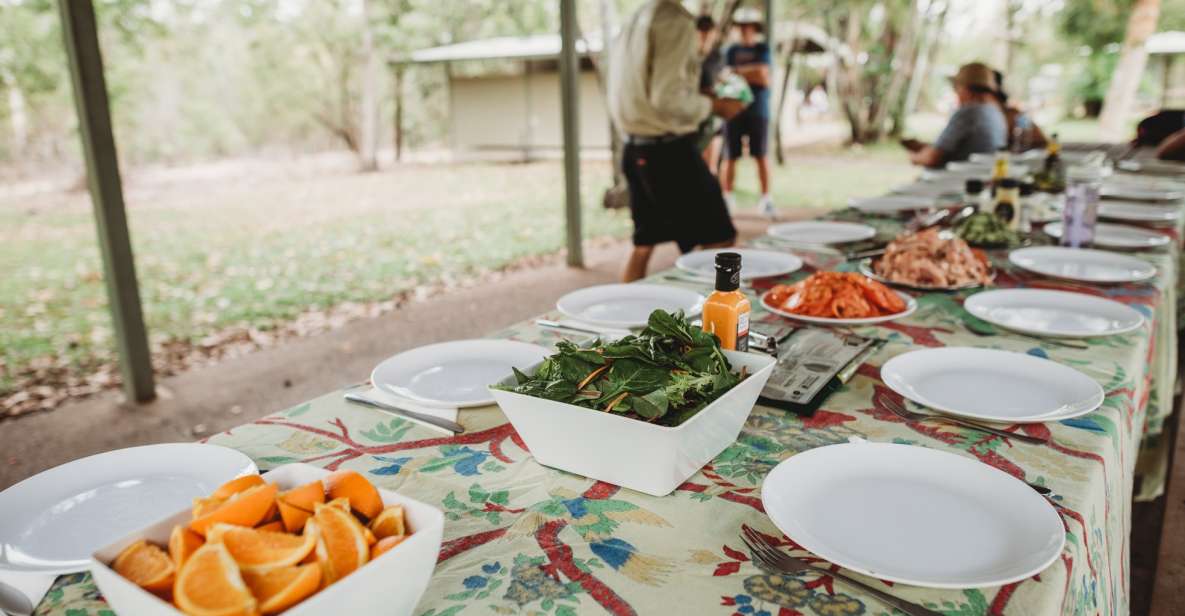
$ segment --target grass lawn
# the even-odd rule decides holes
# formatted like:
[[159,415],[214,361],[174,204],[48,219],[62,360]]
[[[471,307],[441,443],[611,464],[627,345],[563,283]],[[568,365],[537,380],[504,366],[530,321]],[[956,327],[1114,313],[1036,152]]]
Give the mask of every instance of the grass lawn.
[[[265,330],[307,311],[348,302],[383,300],[428,283],[456,280],[505,266],[525,257],[557,252],[563,243],[562,168],[558,160],[526,164],[407,165],[370,174],[339,172],[214,177],[181,175],[165,181],[129,181],[125,192],[146,320],[154,346],[177,339],[195,342],[232,326]],[[91,209],[86,193],[56,192],[0,199],[0,351],[0,400],[14,391],[31,370],[57,370],[80,376],[115,359]],[[784,168],[775,168],[775,199],[780,207],[839,207],[851,197],[877,194],[913,176],[898,152],[874,149],[861,152],[833,150],[793,154]],[[608,163],[590,162],[583,167],[585,237],[628,237],[631,227],[628,213],[602,210],[599,196],[609,180]],[[758,196],[752,163],[742,164],[738,192],[742,206],[751,207]]]

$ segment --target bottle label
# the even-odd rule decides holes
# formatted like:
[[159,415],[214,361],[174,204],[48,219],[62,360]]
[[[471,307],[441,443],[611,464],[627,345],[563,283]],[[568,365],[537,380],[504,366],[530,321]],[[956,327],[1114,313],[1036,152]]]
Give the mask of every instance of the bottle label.
[[748,351],[750,320],[750,314],[748,311],[739,313],[737,321],[737,330],[735,351]]

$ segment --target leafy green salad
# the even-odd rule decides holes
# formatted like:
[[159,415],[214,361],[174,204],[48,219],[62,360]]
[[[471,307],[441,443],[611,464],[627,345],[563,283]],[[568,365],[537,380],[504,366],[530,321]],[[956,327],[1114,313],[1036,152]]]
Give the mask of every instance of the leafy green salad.
[[558,352],[542,362],[531,377],[515,368],[516,384],[496,386],[504,390],[613,413],[665,426],[678,426],[746,378],[744,373],[734,373],[715,336],[688,322],[681,311],[674,314],[656,309],[649,317],[647,326],[639,335],[629,335],[611,343],[598,340],[586,347],[564,341],[557,345]]
[[1007,223],[998,216],[990,212],[976,212],[956,225],[955,232],[970,245],[980,247],[999,247],[1011,245],[1019,241],[1019,235],[1010,228]]

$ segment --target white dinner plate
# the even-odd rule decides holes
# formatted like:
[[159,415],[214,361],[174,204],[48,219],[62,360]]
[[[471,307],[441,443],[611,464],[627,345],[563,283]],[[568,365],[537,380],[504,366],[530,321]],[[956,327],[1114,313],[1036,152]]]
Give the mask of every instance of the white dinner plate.
[[373,371],[371,377],[374,387],[392,395],[430,407],[466,407],[490,405],[495,401],[487,389],[489,385],[500,381],[513,373],[512,367],[524,368],[536,364],[551,354],[550,350],[541,346],[517,341],[488,339],[471,339],[432,344],[405,351],[383,361]]
[[[858,210],[869,213],[893,213],[912,210],[928,209],[934,207],[938,196],[920,195],[887,195],[878,197],[850,199],[847,205]],[[958,193],[958,188],[953,191]]]
[[93,551],[115,540],[191,505],[194,498],[206,496],[222,484],[238,476],[257,473],[257,467],[248,456],[238,451],[220,446],[192,443],[175,443],[126,448],[85,457],[45,471],[12,486],[0,493],[0,570],[66,573],[88,569]]
[[1076,417],[1093,411],[1103,402],[1103,389],[1096,381],[1078,371],[1053,361],[1027,354],[993,349],[962,347],[942,347],[907,352],[893,358],[881,366],[881,377],[887,386],[911,401],[944,413],[996,422],[1019,423],[1039,423]]
[[1119,283],[1144,281],[1155,277],[1157,269],[1153,265],[1134,257],[1100,250],[1062,247],[1028,247],[1011,251],[1009,261],[1022,269],[1048,276],[1088,283]]
[[829,245],[856,242],[876,237],[877,232],[875,228],[866,224],[829,221],[801,221],[773,225],[768,228],[767,233],[772,236],[783,239],[808,244]]
[[633,283],[629,284],[608,284],[589,287],[568,293],[557,300],[557,309],[566,316],[595,325],[623,329],[643,327],[648,323],[649,316],[656,308],[673,313],[681,309],[688,318],[698,315],[705,299],[703,295],[686,289],[662,285]]
[[964,300],[964,308],[971,314],[992,324],[1023,333],[1041,336],[1072,337],[1089,337],[1122,334],[1138,329],[1144,321],[1142,314],[1130,306],[1108,299],[1082,293],[1040,289],[999,289],[978,293]]
[[762,501],[766,512],[780,530],[803,548],[839,566],[883,580],[926,587],[959,589],[997,586],[1024,579],[1043,571],[1058,558],[1064,546],[1065,528],[1054,506],[1025,483],[1000,470],[967,457],[913,445],[885,443],[854,442],[817,447],[785,459],[771,471],[762,484]]
[[1101,218],[1119,221],[1156,224],[1166,224],[1176,222],[1181,216],[1180,208],[1143,202],[1115,200],[1100,201],[1098,213]]
[[762,296],[761,301],[764,308],[773,313],[788,318],[803,322],[820,324],[845,326],[852,325],[867,325],[885,322],[909,316],[917,310],[917,302],[910,296],[901,292],[893,291],[906,302],[906,307],[904,311],[894,314],[876,317],[857,319],[844,319],[819,317],[800,315],[787,311],[775,306],[768,302],[768,292]]
[[[1170,243],[1170,237],[1161,233],[1127,225],[1096,223],[1093,245],[1102,248],[1133,249],[1142,249],[1162,247]],[[1059,240],[1062,236],[1064,226],[1062,222],[1053,222],[1044,226],[1043,231],[1051,237]]]
[[796,271],[802,267],[803,262],[798,256],[782,252],[765,250],[728,248],[696,251],[685,254],[676,261],[676,267],[707,280],[715,280],[715,255],[722,252],[733,252],[741,255],[741,279],[746,280],[758,278],[782,276]]
[[1180,191],[1155,188],[1143,187],[1124,182],[1104,183],[1100,189],[1100,196],[1105,199],[1135,200],[1142,201],[1173,201],[1180,200],[1184,195]]

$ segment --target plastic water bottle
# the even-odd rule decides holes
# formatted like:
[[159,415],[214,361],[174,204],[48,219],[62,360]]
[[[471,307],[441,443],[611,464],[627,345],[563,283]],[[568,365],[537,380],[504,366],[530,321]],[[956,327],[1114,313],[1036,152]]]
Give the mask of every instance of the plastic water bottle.
[[1067,175],[1067,184],[1065,194],[1065,204],[1062,215],[1063,230],[1059,245],[1076,248],[1089,246],[1094,239],[1101,185],[1103,177],[1102,169],[1097,166],[1072,166]]

